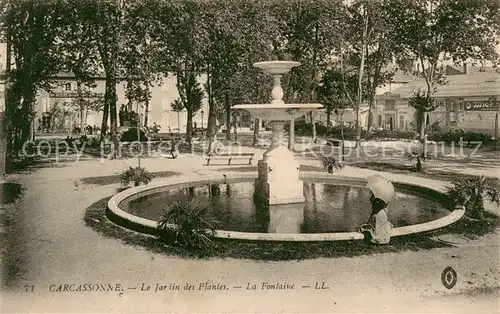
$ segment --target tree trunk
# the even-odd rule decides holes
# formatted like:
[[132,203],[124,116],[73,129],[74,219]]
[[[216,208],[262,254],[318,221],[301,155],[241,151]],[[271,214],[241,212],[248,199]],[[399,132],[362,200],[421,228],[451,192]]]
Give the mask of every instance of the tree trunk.
[[217,115],[212,88],[213,74],[211,69],[211,65],[209,62],[207,65],[207,91],[209,111],[208,113],[207,126],[206,134],[208,141],[207,152],[211,152],[213,142],[215,138],[217,131]]
[[[361,135],[361,127],[359,119],[360,119],[360,113],[362,101],[362,87],[364,70],[366,54],[365,43],[368,31],[368,15],[365,11],[364,24],[362,41],[361,60],[358,81],[358,93],[357,97],[356,118],[356,147],[360,147]],[[366,6],[365,9],[366,12]]]
[[423,115],[421,122],[422,121],[421,125],[420,136],[422,143],[424,158],[425,159],[427,155],[427,141],[425,133],[427,121],[427,115],[425,111],[421,114]]
[[235,114],[232,115],[233,119],[233,121],[232,125],[233,123],[234,133],[234,140],[237,141],[237,130],[238,126],[236,116]]
[[373,118],[372,110],[374,106],[374,95],[370,95],[369,98],[368,116],[367,127],[367,131],[370,132],[372,128]]
[[253,140],[253,144],[254,146],[258,144],[258,140],[260,127],[261,122],[260,119],[256,118],[254,120]]
[[104,141],[105,135],[107,131],[108,120],[109,112],[109,102],[105,99],[104,103],[103,112],[103,116],[101,125],[101,129],[100,140],[103,141]]
[[193,117],[192,104],[189,104],[186,109],[187,109],[187,116],[186,135],[186,141],[189,143],[191,143],[192,134],[193,124]]
[[328,110],[326,113],[327,115],[327,125],[328,127],[331,126],[331,111]]
[[[318,79],[317,74],[318,76],[318,73],[316,67],[317,52],[316,48],[313,49],[312,64],[312,69],[311,92],[311,102],[315,102],[316,98],[316,87]],[[312,110],[309,114],[312,125],[312,139],[315,144],[317,142],[316,127],[313,116],[313,112]],[[319,27],[318,23],[316,23],[315,28],[315,39],[314,43],[317,44],[319,40]],[[317,47],[316,44],[315,47]]]
[[80,128],[82,133],[83,131],[83,134],[86,134],[85,129],[85,109],[83,104],[82,85],[81,87],[82,84],[80,80],[77,80],[77,98],[79,111],[80,117]]
[[[117,108],[116,101],[117,103],[116,86],[116,77],[113,72],[113,76],[110,81],[110,103],[109,107],[110,111],[111,136],[112,143],[113,143],[115,148],[119,147],[118,146],[118,136],[117,113]],[[113,156],[116,157],[117,149],[115,149],[114,152]]]
[[10,81],[11,83],[11,60],[12,62],[11,53],[10,26],[6,25],[5,33],[6,47],[6,63],[4,83],[4,108],[0,108],[0,131],[2,135],[0,138],[0,179],[3,179],[9,168],[11,158],[9,151],[11,147],[10,142],[11,144],[12,136],[11,129],[8,125],[7,117],[6,113],[10,112],[9,107],[9,91],[11,86]]
[[340,146],[341,160],[344,161],[345,161],[345,156],[344,152],[345,148],[344,137],[344,127],[343,116],[343,112],[340,116],[341,120],[341,148]]
[[29,85],[25,94],[22,105],[23,115],[25,118],[22,122],[22,135],[20,143],[18,144],[22,145],[17,148],[21,150],[23,144],[28,141],[32,138],[32,127],[33,113],[32,115],[34,100],[35,102],[35,93],[34,86]]
[[208,140],[208,146],[207,148],[210,152],[213,136],[215,132],[216,122],[216,115],[214,106],[213,95],[211,85],[212,79],[211,66],[209,61],[207,64],[207,80],[206,85],[208,101],[208,105],[209,109],[206,130],[206,136]]
[[146,98],[145,107],[145,112],[144,123],[144,127],[147,127],[148,125],[149,106],[149,97]]
[[427,120],[426,117],[427,116],[425,111],[422,111],[420,114],[420,138],[423,142],[425,136],[425,132]]
[[224,96],[224,100],[225,104],[224,107],[226,111],[226,124],[225,122],[226,128],[226,139],[229,140],[230,140],[231,130],[231,105],[230,103],[228,90],[226,88]]
[[7,129],[5,126],[4,122],[5,112],[3,108],[1,108],[0,115],[0,131],[1,129],[3,135],[0,138],[0,181],[2,181],[5,177],[6,172],[7,152],[7,146],[8,136],[6,130]]
[[[88,118],[89,109],[87,107],[85,110],[84,119],[85,123],[86,122]],[[86,132],[85,133],[86,135]]]
[[[116,149],[118,141],[117,136],[117,117],[116,102],[117,98],[116,91],[116,85],[117,81],[116,78],[116,74],[113,68],[106,70],[105,94],[105,98],[104,103],[105,103],[105,107],[103,115],[103,121],[102,125],[104,128],[101,134],[101,140],[103,135],[103,131],[107,129],[107,114],[109,114],[111,140]],[[115,158],[116,150],[115,148],[113,156]]]

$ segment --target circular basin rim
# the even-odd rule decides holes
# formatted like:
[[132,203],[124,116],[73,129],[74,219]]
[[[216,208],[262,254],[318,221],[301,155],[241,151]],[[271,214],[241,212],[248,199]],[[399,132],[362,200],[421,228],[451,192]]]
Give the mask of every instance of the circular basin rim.
[[[156,221],[136,216],[126,212],[119,208],[119,204],[127,198],[149,191],[164,188],[169,186],[209,181],[224,181],[222,175],[194,176],[181,175],[150,183],[150,184],[127,189],[115,195],[109,200],[107,209],[113,214],[132,225],[144,226],[146,230],[156,229],[157,223]],[[262,233],[242,232],[222,230],[216,230],[214,237],[224,239],[252,240],[265,241],[281,241],[302,242],[325,241],[352,240],[362,240],[364,237],[362,233],[356,232],[314,233],[307,234],[281,233]],[[435,220],[423,223],[394,228],[391,237],[407,235],[439,229],[457,221],[462,218],[465,213],[465,209],[460,206],[445,216]],[[317,179],[335,181],[347,181],[355,184],[366,183],[366,178],[345,176],[320,172],[301,172],[301,179]],[[257,178],[258,172],[249,172],[247,173],[239,173],[227,174],[226,179],[230,180],[235,179],[252,179]],[[404,185],[410,185],[422,187],[437,191],[436,189],[425,185],[412,183],[410,180],[406,181],[399,180],[393,182]],[[111,217],[107,215],[110,220],[120,225],[122,225]],[[174,227],[173,223],[168,226]]]

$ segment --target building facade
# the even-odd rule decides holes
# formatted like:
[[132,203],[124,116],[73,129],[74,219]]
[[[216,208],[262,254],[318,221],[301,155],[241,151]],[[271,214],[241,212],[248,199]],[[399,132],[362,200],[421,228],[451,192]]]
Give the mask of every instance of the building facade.
[[[80,125],[80,111],[77,105],[77,83],[71,74],[62,73],[52,78],[53,83],[51,91],[38,91],[35,107],[36,115],[35,122],[35,129],[40,131],[44,115],[51,114],[51,121],[50,132],[67,132]],[[172,109],[171,105],[179,96],[176,84],[176,77],[172,75],[163,79],[162,85],[151,87],[151,98],[147,112],[144,104],[133,103],[128,110],[138,112],[143,123],[147,113],[148,125],[155,123],[161,126],[161,132],[167,132],[168,130],[184,132],[186,127],[187,115],[186,111],[176,112]],[[105,91],[105,77],[95,77],[95,87],[90,89],[84,88],[85,100],[92,100],[103,99]],[[202,107],[192,118],[197,127],[206,127],[208,116],[208,107],[207,100],[205,97],[202,101]],[[89,110],[83,113],[85,125],[101,127],[102,111]],[[125,95],[125,83],[121,82],[116,85],[117,103],[117,112],[123,104],[129,106],[128,101]],[[204,84],[205,77],[200,75],[199,83]]]
[[[498,118],[500,94],[500,73],[493,68],[464,67],[460,70],[448,67],[445,85],[438,86],[434,98],[437,103],[437,108],[427,114],[427,125],[436,131],[445,132],[459,130],[483,133],[498,137]],[[409,83],[377,97],[377,104],[380,114],[375,121],[377,126],[385,129],[411,131],[416,129],[416,118],[415,109],[408,105],[408,101],[418,89],[426,90],[426,85],[424,79],[417,79]]]

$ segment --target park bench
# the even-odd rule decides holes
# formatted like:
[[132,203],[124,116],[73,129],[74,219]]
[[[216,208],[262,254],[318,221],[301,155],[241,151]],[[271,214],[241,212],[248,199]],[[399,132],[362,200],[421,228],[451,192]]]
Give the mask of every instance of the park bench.
[[340,139],[331,138],[324,140],[326,141],[326,145],[334,147],[339,147],[341,146],[342,140]]
[[211,153],[207,155],[206,159],[207,163],[206,166],[210,165],[210,161],[213,160],[217,160],[221,159],[223,160],[227,159],[228,161],[228,165],[231,165],[232,160],[237,159],[242,159],[247,160],[248,158],[248,164],[251,165],[254,155],[254,153],[221,153],[217,154],[213,153]]

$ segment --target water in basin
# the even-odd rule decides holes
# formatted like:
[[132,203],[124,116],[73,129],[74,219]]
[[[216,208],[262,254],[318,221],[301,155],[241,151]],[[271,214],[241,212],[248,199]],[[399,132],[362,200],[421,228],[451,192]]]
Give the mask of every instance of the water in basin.
[[[371,206],[369,201],[370,191],[366,188],[355,186],[338,185],[310,182],[304,182],[305,203],[267,206],[253,199],[254,181],[245,181],[241,181],[219,184],[206,184],[193,186],[185,185],[170,186],[159,192],[131,200],[125,200],[118,206],[123,210],[133,215],[152,220],[159,220],[161,211],[174,201],[184,198],[188,199],[194,197],[210,202],[213,206],[215,216],[221,223],[221,230],[248,232],[279,233],[320,233],[357,231],[359,226],[367,222],[371,213]],[[396,200],[388,206],[389,220],[397,227],[427,222],[446,216],[450,211],[438,202],[423,195],[419,195],[408,189],[402,190],[396,188]]]

